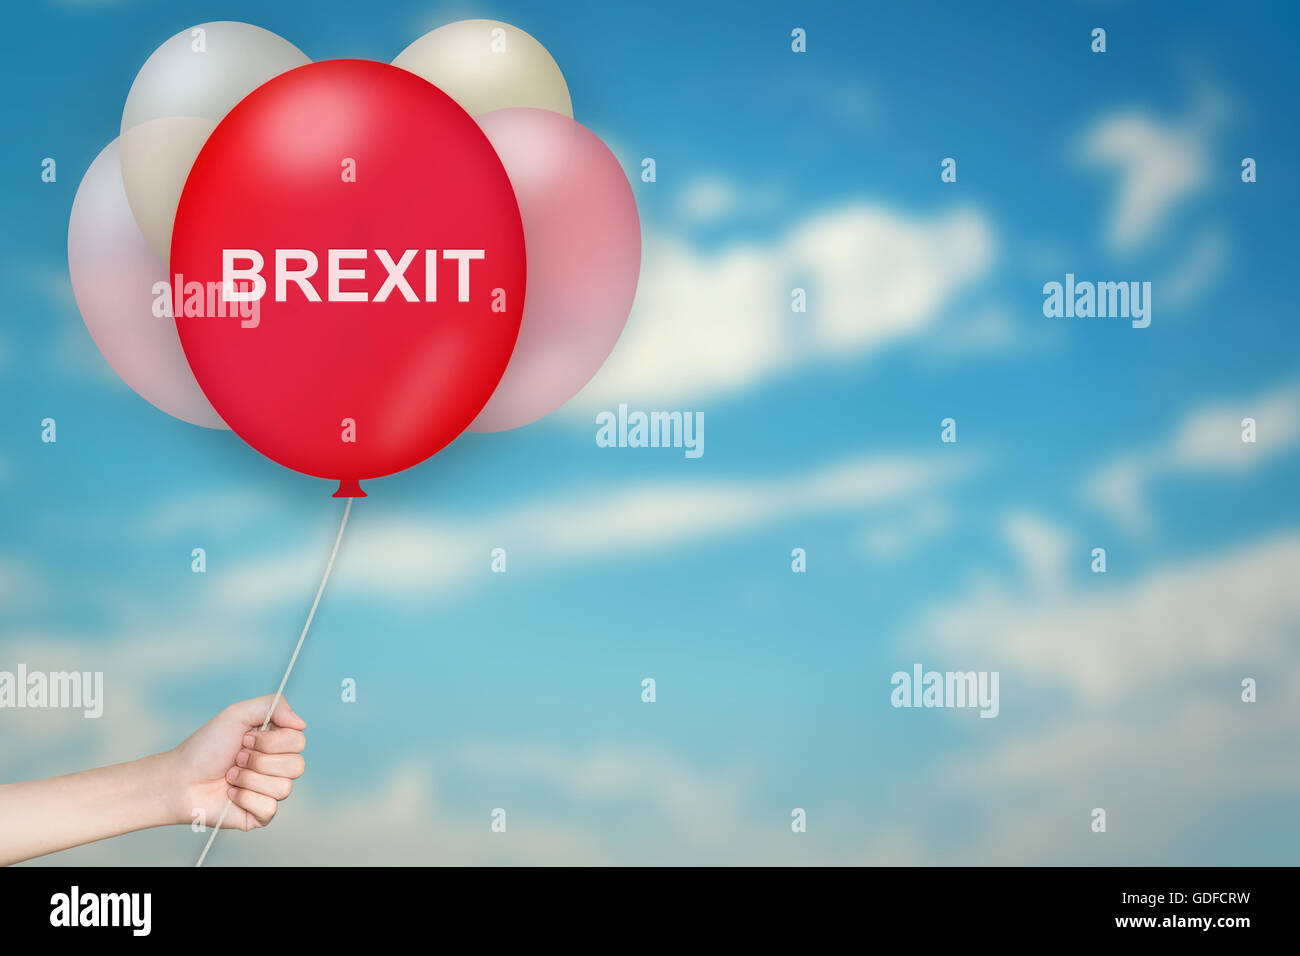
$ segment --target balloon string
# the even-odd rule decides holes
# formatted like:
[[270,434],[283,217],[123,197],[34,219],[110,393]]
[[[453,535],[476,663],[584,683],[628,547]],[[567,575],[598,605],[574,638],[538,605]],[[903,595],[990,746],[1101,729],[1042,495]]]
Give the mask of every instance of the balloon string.
[[[305,623],[285,672],[259,731],[266,731],[271,722],[272,716],[282,697],[283,692],[298,657],[331,573],[348,520],[353,498],[348,498],[340,526],[321,581]],[[197,862],[194,867],[201,867],[233,803],[231,799],[228,798]]]

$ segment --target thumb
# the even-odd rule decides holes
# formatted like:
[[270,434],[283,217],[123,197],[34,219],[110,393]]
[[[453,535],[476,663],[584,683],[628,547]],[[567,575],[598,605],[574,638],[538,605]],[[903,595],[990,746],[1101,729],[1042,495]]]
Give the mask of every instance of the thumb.
[[[260,727],[266,719],[267,711],[274,699],[274,695],[266,695],[232,704],[227,710],[249,727]],[[287,700],[281,697],[271,718],[276,726],[299,730],[306,729],[306,722],[293,711]]]

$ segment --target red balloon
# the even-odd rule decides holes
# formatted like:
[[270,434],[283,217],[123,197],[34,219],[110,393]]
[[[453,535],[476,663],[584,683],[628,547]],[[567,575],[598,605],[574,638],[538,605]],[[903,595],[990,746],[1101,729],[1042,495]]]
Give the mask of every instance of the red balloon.
[[[272,79],[242,100],[215,129],[194,164],[179,202],[171,248],[171,273],[183,289],[175,319],[184,351],[201,388],[224,421],[258,452],[292,469],[341,482],[336,496],[364,495],[357,482],[409,468],[441,450],[476,418],[506,369],[519,331],[525,290],[525,252],[520,212],[505,169],[477,123],[449,97],[420,77],[386,64],[356,59],[307,64]],[[236,303],[228,291],[249,295],[259,291],[257,302]]]

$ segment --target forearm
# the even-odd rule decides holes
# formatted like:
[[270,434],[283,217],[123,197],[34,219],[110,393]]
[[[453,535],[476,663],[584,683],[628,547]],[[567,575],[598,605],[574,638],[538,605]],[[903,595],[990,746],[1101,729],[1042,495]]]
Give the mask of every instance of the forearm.
[[183,822],[170,795],[174,788],[174,774],[170,773],[167,754],[159,754],[134,761],[53,778],[0,786],[0,865],[5,865],[112,836],[153,826]]

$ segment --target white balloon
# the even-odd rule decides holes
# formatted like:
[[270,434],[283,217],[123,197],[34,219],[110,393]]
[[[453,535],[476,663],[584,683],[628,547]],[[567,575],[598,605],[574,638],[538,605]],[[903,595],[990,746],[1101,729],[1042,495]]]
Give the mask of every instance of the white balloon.
[[125,196],[119,162],[119,140],[115,140],[100,153],[83,177],[72,206],[68,236],[69,273],[76,303],[91,336],[110,365],[131,388],[162,411],[190,423],[216,429],[227,428],[198,386],[185,356],[176,329],[165,267],[152,253],[135,222]]
[[169,263],[171,236],[180,196],[194,161],[216,124],[214,120],[192,117],[169,117],[147,121],[124,132],[120,139],[122,177],[127,198],[139,229],[161,263]]
[[517,107],[531,107],[549,110],[573,118],[572,103],[562,72],[549,52],[531,35],[509,24],[496,20],[475,19],[454,22],[433,30],[408,46],[391,63],[422,77],[449,95],[472,116],[479,116],[497,109]]
[[137,74],[127,97],[121,123],[122,132],[156,118],[184,116],[220,121],[239,100],[272,77],[310,62],[309,58],[289,42],[265,29],[241,22],[219,21],[206,23],[178,33],[155,50]]

